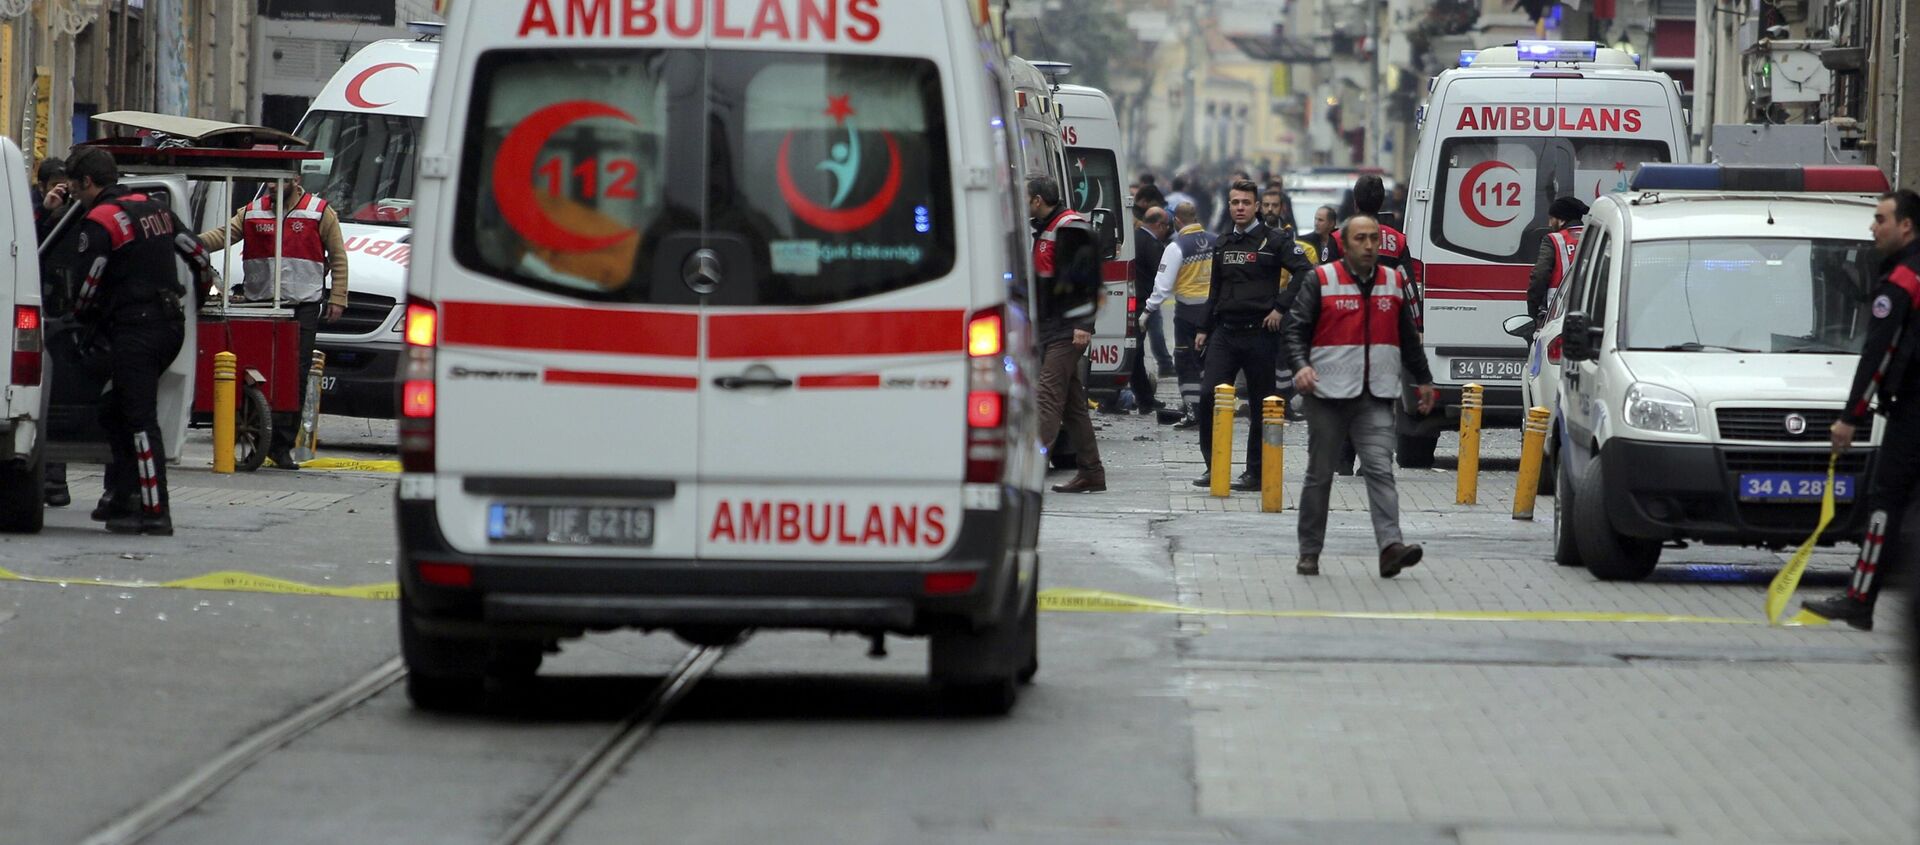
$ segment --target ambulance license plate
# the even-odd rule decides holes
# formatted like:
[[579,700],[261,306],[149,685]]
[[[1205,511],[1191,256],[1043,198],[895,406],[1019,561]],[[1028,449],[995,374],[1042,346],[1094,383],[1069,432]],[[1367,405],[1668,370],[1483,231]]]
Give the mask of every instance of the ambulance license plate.
[[1527,362],[1523,359],[1463,359],[1458,358],[1450,360],[1450,377],[1454,380],[1518,380],[1523,377]]
[[654,509],[649,506],[597,506],[495,503],[490,506],[487,532],[490,542],[535,544],[651,546],[654,534]]
[[[1739,477],[1738,498],[1743,501],[1782,502],[1818,502],[1823,498],[1826,479],[1825,473],[1774,472],[1770,473],[1742,473]],[[1834,494],[1836,502],[1851,501],[1854,497],[1855,478],[1850,475],[1835,475],[1834,482]]]

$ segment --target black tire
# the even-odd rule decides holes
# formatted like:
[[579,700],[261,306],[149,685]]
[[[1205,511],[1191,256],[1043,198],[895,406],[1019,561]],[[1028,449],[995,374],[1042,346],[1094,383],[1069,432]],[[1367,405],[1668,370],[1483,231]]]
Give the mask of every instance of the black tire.
[[1658,562],[1662,545],[1657,541],[1626,537],[1615,531],[1606,513],[1601,463],[1596,455],[1580,478],[1571,504],[1575,532],[1574,541],[1584,564],[1595,577],[1604,581],[1639,581],[1651,574]]
[[[1542,456],[1542,465],[1535,494],[1541,496],[1554,496],[1560,488],[1558,484],[1558,469],[1559,459],[1557,450],[1550,452],[1545,452]],[[1549,433],[1549,438],[1554,435]]]
[[510,686],[529,682],[537,673],[545,654],[544,643],[528,641],[492,641],[434,636],[420,632],[404,595],[399,602],[399,618],[402,656],[408,668],[407,687],[409,698],[418,709],[441,712],[467,712],[480,708],[487,700],[489,685]]
[[254,385],[246,385],[239,395],[236,411],[235,430],[235,466],[237,470],[250,472],[259,469],[265,462],[271,443],[273,419],[270,406],[264,392]]
[[1032,593],[1024,604],[1019,629],[1019,650],[1023,656],[1016,680],[1023,685],[1031,684],[1039,669],[1038,640],[1038,619],[1037,594],[1039,590],[1039,564],[1036,558],[1033,580]]
[[36,454],[30,465],[10,461],[0,465],[0,532],[13,533],[37,533],[43,529],[45,506],[45,461],[42,454]]
[[1553,531],[1554,549],[1554,561],[1561,566],[1576,567],[1582,565],[1575,539],[1575,524],[1573,518],[1574,487],[1567,474],[1564,462],[1555,460],[1553,470],[1558,483],[1559,495],[1553,497],[1554,527]]
[[[935,634],[930,639],[929,674],[947,708],[965,715],[1001,716],[1010,712],[1017,700],[1020,677],[1031,655],[1023,651],[1022,633],[1024,613],[976,631]],[[1010,588],[1017,593],[1018,584],[1010,584]]]
[[1438,437],[1413,434],[1398,434],[1396,438],[1397,443],[1395,451],[1399,467],[1417,469],[1431,468],[1434,464]]

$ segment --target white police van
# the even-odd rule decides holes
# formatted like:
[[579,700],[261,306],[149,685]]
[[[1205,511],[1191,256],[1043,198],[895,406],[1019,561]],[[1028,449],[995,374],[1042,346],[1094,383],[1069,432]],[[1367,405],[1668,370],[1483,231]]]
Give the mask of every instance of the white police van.
[[6,386],[0,408],[0,489],[0,532],[38,532],[44,523],[43,485],[46,445],[44,426],[47,417],[41,280],[29,178],[30,167],[14,140],[0,136],[0,220],[5,220],[4,235],[11,246],[6,261],[11,281],[0,285],[6,296],[4,312],[10,320],[10,354],[0,358],[0,376]]
[[1401,466],[1430,466],[1439,433],[1457,428],[1462,385],[1483,384],[1486,425],[1516,425],[1524,415],[1520,386],[1528,350],[1502,332],[1502,322],[1522,306],[1552,200],[1562,195],[1588,200],[1627,187],[1627,180],[1641,163],[1687,161],[1689,142],[1680,86],[1663,73],[1640,69],[1636,56],[1589,42],[1521,41],[1514,45],[1482,50],[1432,80],[1411,175],[1405,225],[1410,270],[1422,297],[1423,337],[1441,399],[1429,416],[1414,413],[1411,391],[1402,404],[1397,452]]
[[546,0],[476,0],[452,6],[421,146],[401,409],[400,561],[402,648],[416,705],[456,706],[483,692],[486,682],[532,674],[546,646],[589,630],[667,628],[696,643],[725,643],[756,627],[930,636],[931,676],[958,704],[1004,712],[1037,668],[1037,541],[1042,471],[1036,438],[1023,176],[1008,65],[980,4],[784,0],[684,17],[685,4],[617,5]]
[[[1889,184],[1873,167],[1782,167],[1648,164],[1640,169],[1628,192],[1611,194],[1593,203],[1570,281],[1565,283],[1560,386],[1559,490],[1555,500],[1555,557],[1564,565],[1584,565],[1600,579],[1640,579],[1655,569],[1664,543],[1679,541],[1785,547],[1803,542],[1817,522],[1829,458],[1828,429],[1841,413],[1870,319],[1868,301],[1879,261],[1868,234],[1877,197]],[[1822,542],[1859,538],[1867,513],[1852,505],[1867,488],[1870,459],[1884,428],[1877,420],[1839,460],[1834,484],[1838,511]]]

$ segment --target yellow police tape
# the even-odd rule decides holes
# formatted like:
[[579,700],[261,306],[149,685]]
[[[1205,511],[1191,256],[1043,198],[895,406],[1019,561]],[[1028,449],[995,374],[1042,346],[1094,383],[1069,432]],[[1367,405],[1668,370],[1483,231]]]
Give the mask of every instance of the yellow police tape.
[[1803,609],[1783,624],[1780,617],[1796,590],[1816,544],[1835,514],[1834,477],[1838,454],[1831,455],[1824,488],[1819,518],[1814,532],[1796,551],[1770,584],[1767,593],[1765,611],[1768,624],[1782,625],[1826,624],[1826,619]]
[[401,471],[400,461],[394,460],[361,460],[338,458],[316,458],[299,463],[303,469],[326,470],[336,470],[397,473]]
[[397,583],[391,582],[339,587],[316,585],[240,571],[220,571],[166,582],[105,579],[58,578],[23,574],[0,569],[0,581],[16,581],[47,584],[114,587],[119,588],[158,588],[302,595],[381,600],[392,600],[398,597]]
[[[1040,610],[1062,612],[1129,613],[1158,613],[1238,617],[1431,621],[1674,623],[1741,625],[1763,624],[1757,620],[1655,613],[1583,611],[1337,611],[1315,610],[1234,610],[1199,608],[1100,590],[1065,588],[1050,588],[1039,592]],[[1808,614],[1806,619],[1796,618],[1784,623],[1788,626],[1827,625],[1826,619]]]

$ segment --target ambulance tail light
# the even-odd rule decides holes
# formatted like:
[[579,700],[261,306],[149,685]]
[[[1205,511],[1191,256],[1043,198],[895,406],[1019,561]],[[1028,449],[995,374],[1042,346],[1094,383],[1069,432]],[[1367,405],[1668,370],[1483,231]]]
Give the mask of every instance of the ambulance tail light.
[[967,429],[965,482],[970,483],[999,483],[1003,477],[1007,452],[1006,408],[1009,382],[1004,355],[1006,340],[1004,313],[998,307],[974,313],[968,320],[966,333],[969,358],[969,377],[966,413]]
[[21,386],[36,386],[42,383],[42,353],[43,343],[41,313],[37,306],[27,305],[16,305],[15,312],[11,366],[11,384]]
[[438,331],[437,309],[430,302],[414,299],[409,301],[405,316],[406,356],[399,400],[399,450],[403,472],[433,472],[435,468],[435,423],[437,400],[434,373],[434,357]]
[[1127,300],[1127,313],[1131,316],[1138,314],[1138,301],[1136,296],[1130,295]]

